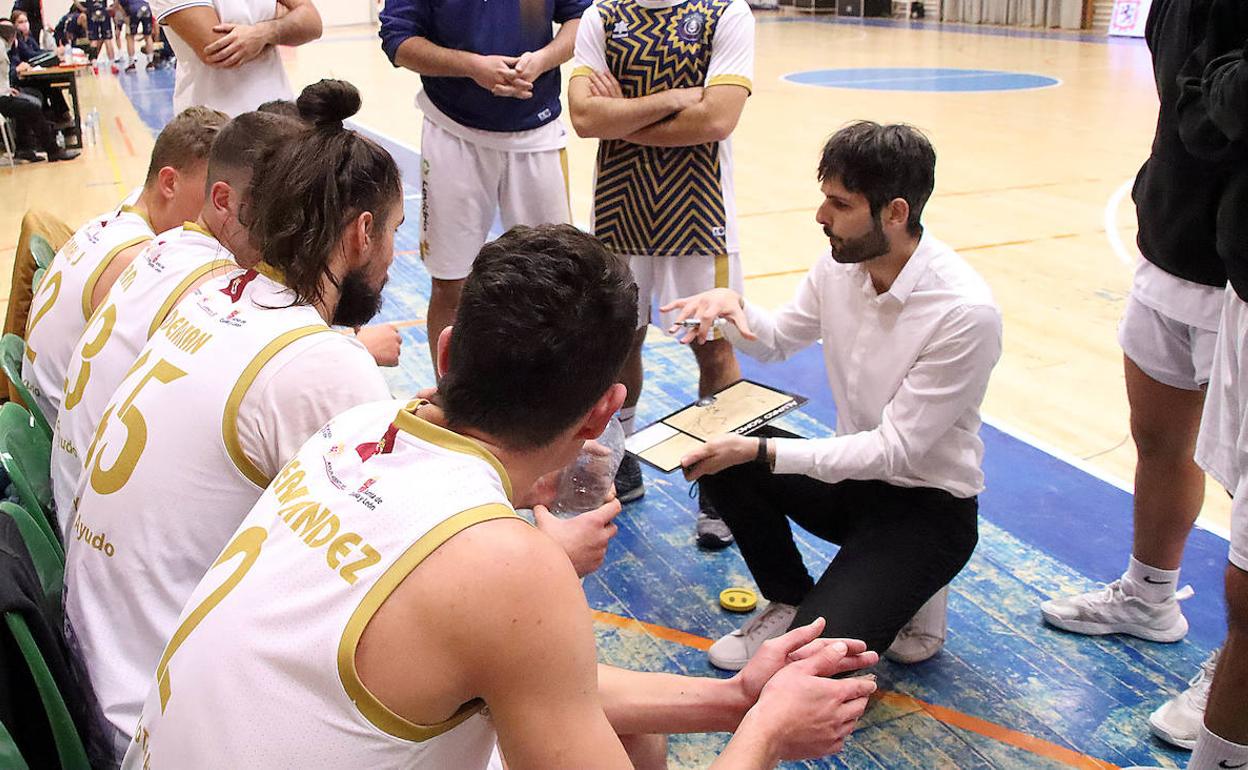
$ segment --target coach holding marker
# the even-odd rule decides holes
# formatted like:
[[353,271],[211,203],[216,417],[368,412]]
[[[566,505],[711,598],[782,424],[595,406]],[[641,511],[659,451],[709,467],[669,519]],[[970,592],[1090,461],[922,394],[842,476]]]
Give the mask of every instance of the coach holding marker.
[[[421,140],[422,170],[421,256],[433,282],[427,317],[428,338],[434,360],[439,333],[453,321],[465,279],[480,248],[485,242],[496,211],[500,208],[504,230],[518,224],[570,223],[566,157],[567,132],[561,121],[559,66],[571,58],[580,18],[591,0],[523,0],[517,3],[484,3],[479,0],[388,0],[380,16],[382,47],[393,64],[420,73],[423,88],[415,102],[424,115]],[[554,35],[552,23],[561,25]]]

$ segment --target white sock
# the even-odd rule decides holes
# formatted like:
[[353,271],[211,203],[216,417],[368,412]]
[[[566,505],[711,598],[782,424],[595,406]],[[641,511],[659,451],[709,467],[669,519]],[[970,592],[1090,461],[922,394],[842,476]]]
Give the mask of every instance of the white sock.
[[1188,770],[1225,770],[1229,768],[1241,768],[1248,767],[1248,745],[1235,744],[1214,734],[1202,724],[1195,749],[1187,766]]
[[1172,598],[1176,593],[1180,570],[1164,570],[1146,564],[1131,556],[1128,567],[1123,577],[1124,592],[1131,596],[1153,603],[1160,603]]
[[620,422],[626,436],[632,435],[635,431],[634,425],[636,412],[636,406],[632,407],[624,407],[619,410],[618,415]]

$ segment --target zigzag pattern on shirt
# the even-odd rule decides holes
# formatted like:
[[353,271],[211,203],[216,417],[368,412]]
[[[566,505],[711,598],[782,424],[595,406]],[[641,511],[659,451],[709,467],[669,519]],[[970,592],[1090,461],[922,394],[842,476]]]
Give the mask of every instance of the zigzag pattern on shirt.
[[[645,147],[617,139],[600,142],[594,206],[596,235],[616,253],[660,256],[717,255],[725,252],[726,223],[718,143],[672,148]],[[670,8],[647,8],[631,0],[605,0],[598,4],[606,36],[606,59],[626,98],[642,96],[674,88],[702,86],[706,80],[715,28],[729,0],[690,0]]]

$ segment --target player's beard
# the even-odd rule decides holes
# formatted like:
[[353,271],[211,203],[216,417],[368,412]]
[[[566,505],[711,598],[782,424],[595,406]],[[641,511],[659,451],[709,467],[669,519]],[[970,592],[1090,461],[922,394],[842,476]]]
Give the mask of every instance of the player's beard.
[[369,284],[363,267],[347,272],[341,283],[339,300],[333,315],[332,324],[341,326],[358,327],[365,325],[380,311],[383,301],[382,297],[385,281],[379,287],[374,287]]
[[833,257],[836,262],[844,264],[852,264],[864,262],[878,257],[887,253],[890,245],[879,218],[873,216],[873,229],[865,235],[857,238],[843,239],[836,237],[826,225],[823,229],[829,240]]

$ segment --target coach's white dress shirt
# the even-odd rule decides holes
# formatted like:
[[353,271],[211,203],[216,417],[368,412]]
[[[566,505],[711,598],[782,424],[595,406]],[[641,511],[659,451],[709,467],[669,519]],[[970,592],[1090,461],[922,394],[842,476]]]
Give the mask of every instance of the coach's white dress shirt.
[[1002,317],[984,280],[947,245],[926,234],[888,291],[877,293],[864,266],[839,264],[826,254],[805,276],[792,300],[772,313],[746,302],[747,319],[758,340],[746,341],[730,323],[725,331],[736,348],[761,361],[781,361],[822,338],[827,374],[837,409],[837,436],[823,439],[776,439],[775,473],[804,474],[832,484],[846,479],[881,480],[897,486],[940,488],[965,499],[983,490],[980,405],[992,370],[1001,353]]

